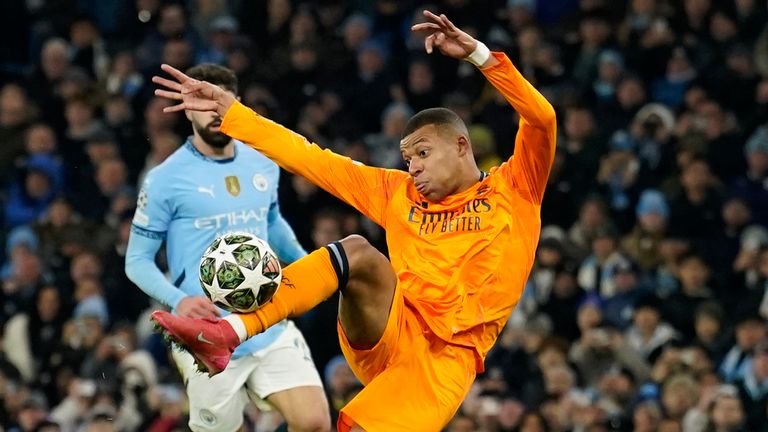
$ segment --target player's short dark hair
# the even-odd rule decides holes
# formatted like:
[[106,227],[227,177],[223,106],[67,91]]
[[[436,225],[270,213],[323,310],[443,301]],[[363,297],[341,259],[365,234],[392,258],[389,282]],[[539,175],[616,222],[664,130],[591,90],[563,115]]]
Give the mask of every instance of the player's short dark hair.
[[238,93],[238,80],[236,75],[231,69],[212,63],[203,63],[190,68],[185,73],[190,77],[201,81],[205,81],[231,91],[236,94]]
[[438,129],[442,126],[451,126],[459,131],[466,130],[466,126],[461,118],[453,111],[446,108],[439,107],[425,109],[417,113],[409,119],[402,133],[402,138],[404,138],[421,128],[428,125],[435,125]]

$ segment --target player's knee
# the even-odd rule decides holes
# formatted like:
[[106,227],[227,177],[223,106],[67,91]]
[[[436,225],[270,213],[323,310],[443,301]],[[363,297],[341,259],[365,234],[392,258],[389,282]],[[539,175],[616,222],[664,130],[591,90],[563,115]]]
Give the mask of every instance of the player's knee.
[[367,274],[372,269],[387,259],[362,236],[354,234],[340,240],[347,258],[350,274],[350,279],[356,278],[363,273]]

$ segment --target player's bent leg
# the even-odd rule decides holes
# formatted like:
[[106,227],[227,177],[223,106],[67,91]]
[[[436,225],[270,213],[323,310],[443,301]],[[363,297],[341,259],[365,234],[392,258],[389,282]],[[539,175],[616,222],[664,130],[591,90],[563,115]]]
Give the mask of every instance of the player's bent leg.
[[288,426],[289,432],[329,432],[331,424],[328,403],[322,388],[318,387],[303,386],[281,391],[268,396],[267,400],[280,412]]
[[357,349],[367,349],[373,347],[380,340],[386,327],[395,291],[397,281],[396,276],[388,259],[375,248],[364,238],[358,235],[351,235],[340,242],[348,264],[349,274],[346,284],[340,283],[341,291],[339,310],[339,320],[346,336],[351,346]]

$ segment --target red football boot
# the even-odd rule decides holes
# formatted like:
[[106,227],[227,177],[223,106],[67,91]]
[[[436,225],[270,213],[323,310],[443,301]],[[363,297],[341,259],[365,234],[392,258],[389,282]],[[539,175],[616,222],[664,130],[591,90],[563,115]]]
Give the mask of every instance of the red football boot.
[[182,317],[163,311],[154,311],[151,319],[154,323],[157,331],[161,332],[167,340],[171,341],[190,353],[194,358],[199,370],[213,376],[224,370],[229,362],[233,352],[240,343],[240,339],[229,323],[224,320],[199,319]]

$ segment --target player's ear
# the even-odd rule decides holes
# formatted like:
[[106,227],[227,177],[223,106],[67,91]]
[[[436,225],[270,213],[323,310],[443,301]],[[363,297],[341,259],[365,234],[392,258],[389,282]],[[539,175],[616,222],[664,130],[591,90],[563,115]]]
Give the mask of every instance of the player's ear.
[[236,96],[236,100],[239,102],[241,102],[242,99],[241,96]]
[[458,156],[463,157],[469,152],[471,152],[471,144],[468,138],[465,135],[461,134],[457,136],[456,146],[457,144]]

